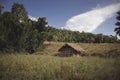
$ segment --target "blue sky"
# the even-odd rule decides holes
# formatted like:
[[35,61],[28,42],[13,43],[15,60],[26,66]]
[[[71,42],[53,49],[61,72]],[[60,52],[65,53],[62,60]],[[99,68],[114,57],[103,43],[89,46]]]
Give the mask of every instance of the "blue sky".
[[[48,23],[54,27],[58,28],[63,27],[64,27],[67,21],[72,17],[79,14],[84,13],[93,9],[94,8],[101,6],[101,7],[112,4],[116,2],[115,0],[0,0],[0,3],[3,3],[5,5],[5,9],[4,7],[3,11],[10,11],[11,7],[14,1],[15,2],[16,2],[24,4],[25,7],[29,15],[30,15],[37,18],[40,17],[47,17]],[[116,21],[115,16],[113,16],[113,17],[109,19],[103,23],[96,29],[92,32],[95,33],[101,33],[109,35],[113,34],[111,35],[113,35],[116,33],[113,31],[116,26],[114,25]]]

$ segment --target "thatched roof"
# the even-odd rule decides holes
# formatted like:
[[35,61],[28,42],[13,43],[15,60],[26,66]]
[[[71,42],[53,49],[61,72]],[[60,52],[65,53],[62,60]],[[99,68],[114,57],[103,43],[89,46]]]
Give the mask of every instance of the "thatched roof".
[[59,50],[63,48],[65,46],[69,46],[75,50],[79,52],[80,51],[86,51],[84,49],[79,46],[79,44],[74,44],[76,43],[72,44],[74,43],[67,43],[63,45]]

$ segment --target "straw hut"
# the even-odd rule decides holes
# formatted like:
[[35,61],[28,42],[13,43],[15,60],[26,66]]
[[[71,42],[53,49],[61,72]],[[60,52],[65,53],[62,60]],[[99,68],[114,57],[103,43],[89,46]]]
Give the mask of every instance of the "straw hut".
[[69,44],[71,43],[67,43],[65,44],[58,50],[60,53],[59,57],[60,56],[75,56],[73,55],[79,56],[79,55],[83,56],[84,54],[83,55],[84,49],[80,47],[80,46],[76,44],[71,44],[73,43]]

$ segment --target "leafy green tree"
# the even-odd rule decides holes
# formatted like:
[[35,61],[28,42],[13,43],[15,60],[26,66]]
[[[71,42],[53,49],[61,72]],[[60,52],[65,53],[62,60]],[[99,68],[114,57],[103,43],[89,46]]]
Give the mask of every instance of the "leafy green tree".
[[101,34],[97,34],[95,37],[95,43],[101,43],[103,40],[103,35]]
[[110,38],[109,41],[110,43],[114,43],[118,41],[117,40],[115,36],[111,35],[108,37]]
[[37,28],[39,32],[44,32],[47,24],[49,23],[46,21],[46,17],[39,17],[37,23],[36,24],[36,28]]
[[44,32],[47,24],[46,18],[45,17],[39,18],[37,22],[33,21],[29,19],[28,20],[27,12],[22,4],[16,3],[14,3],[12,7],[11,12],[3,12],[5,13],[1,14],[0,21],[0,51],[10,51],[8,50],[19,51],[24,50],[30,53],[31,53],[35,52],[38,48],[43,46],[43,43],[45,36]]
[[49,26],[47,28],[46,26],[45,33],[46,35],[45,40],[47,41],[51,41],[53,36],[52,35],[52,28],[53,27]]
[[18,22],[13,19],[13,15],[9,12],[4,12],[2,15],[1,19],[3,20],[1,21],[0,22],[1,26],[0,27],[0,35],[1,33],[0,38],[0,43],[4,45],[1,45],[1,49],[5,48],[9,49],[12,48],[14,50],[18,50],[19,46],[19,43],[18,45],[19,41],[22,31],[21,27],[19,23],[20,22]]
[[27,12],[23,5],[24,4],[14,3],[12,6],[11,12],[15,17],[15,19],[21,21],[19,22],[24,22],[29,19],[28,18]]
[[28,33],[26,38],[25,47],[26,51],[30,53],[34,53],[39,46],[39,35],[38,30],[30,30],[32,31],[28,31],[30,32]]
[[114,31],[117,33],[115,34],[120,36],[120,11],[116,13],[119,15],[115,18],[119,21],[118,22],[117,21],[115,25],[119,27],[116,27]]
[[2,4],[0,4],[0,15],[2,11],[2,8],[4,8],[4,5]]
[[24,34],[26,34],[24,37],[25,41],[24,39],[25,42],[24,47],[25,45],[25,50],[30,53],[32,54],[33,53],[39,48],[43,46],[43,43],[45,39],[45,31],[44,33],[45,29],[46,24],[47,26],[46,18],[42,17],[43,18],[39,18],[37,22],[31,21],[29,21],[29,23],[25,28],[27,29],[24,30]]

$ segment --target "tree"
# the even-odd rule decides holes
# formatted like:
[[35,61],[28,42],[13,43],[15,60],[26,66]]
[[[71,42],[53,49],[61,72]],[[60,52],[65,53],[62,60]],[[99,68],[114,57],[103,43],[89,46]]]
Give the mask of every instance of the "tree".
[[39,46],[40,42],[39,40],[40,34],[39,36],[38,30],[34,29],[36,30],[30,30],[27,34],[25,45],[25,50],[31,54],[34,53]]
[[101,34],[96,34],[95,39],[95,43],[99,43],[103,42],[103,35]]
[[29,19],[28,18],[27,12],[23,5],[24,4],[14,3],[12,6],[11,12],[15,17],[15,19],[21,21],[19,22],[24,22]]
[[2,11],[2,8],[4,8],[4,5],[2,4],[0,4],[0,15]]
[[40,32],[46,31],[45,30],[45,28],[48,23],[46,20],[46,17],[39,17],[37,23],[36,22],[36,27],[39,31]]
[[25,28],[24,33],[25,37],[24,35],[24,39],[25,43],[24,41],[25,50],[31,54],[35,52],[37,49],[42,47],[43,45],[43,43],[45,39],[45,35],[44,30],[45,32],[45,26],[47,25],[46,18],[44,17],[40,18],[39,18],[37,22],[31,21],[30,20],[28,24]]
[[[46,18],[44,17],[40,17],[37,22],[35,21],[33,21],[29,19],[28,18],[27,12],[22,4],[16,3],[14,3],[12,7],[11,12],[5,12],[2,14],[0,14],[0,51],[8,52],[12,50],[13,51],[23,51],[23,50],[28,52],[31,53],[35,52],[38,49],[42,47],[43,47],[43,43],[45,39],[45,31],[47,23]],[[0,4],[0,9],[1,11],[2,7]]]
[[119,15],[115,18],[118,20],[115,24],[117,26],[119,27],[116,27],[114,31],[116,32],[116,35],[120,36],[120,11],[116,13]]
[[0,22],[0,26],[1,24],[0,29],[0,44],[3,44],[1,45],[0,46],[0,48],[3,49],[8,48],[6,49],[11,49],[12,48],[14,50],[18,50],[20,45],[19,46],[19,41],[21,36],[22,30],[20,25],[19,22],[18,22],[13,19],[13,15],[9,12],[4,12],[1,17]]

